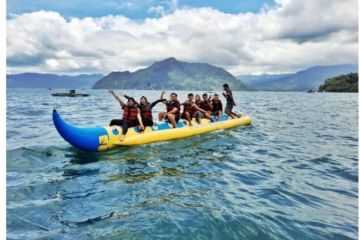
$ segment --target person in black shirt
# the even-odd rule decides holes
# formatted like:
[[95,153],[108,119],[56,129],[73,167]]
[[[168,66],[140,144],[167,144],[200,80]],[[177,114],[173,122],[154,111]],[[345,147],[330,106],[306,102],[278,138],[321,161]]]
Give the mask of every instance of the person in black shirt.
[[225,91],[223,94],[226,99],[226,103],[225,112],[229,117],[233,118],[238,117],[236,118],[240,118],[240,115],[236,114],[237,113],[232,112],[233,107],[236,106],[233,96],[232,92],[228,84],[224,84],[223,87]]
[[221,100],[220,99],[218,94],[214,94],[214,96],[212,100],[212,115],[216,116],[216,121],[219,121],[221,117],[223,109]]
[[[165,100],[161,101],[165,104],[167,109],[166,112],[160,112],[159,115],[159,121],[161,121],[164,119],[168,120],[172,125],[174,129],[175,128],[177,127],[176,123],[179,121],[180,117],[180,103],[177,98],[177,94],[175,93],[171,93],[170,96],[170,100],[163,99]],[[161,99],[163,98],[164,90],[162,93]]]

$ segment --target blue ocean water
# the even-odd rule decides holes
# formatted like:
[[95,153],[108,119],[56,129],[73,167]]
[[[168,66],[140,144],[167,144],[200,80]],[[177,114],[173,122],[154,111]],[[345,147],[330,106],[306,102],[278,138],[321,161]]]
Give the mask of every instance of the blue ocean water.
[[[215,132],[180,140],[117,149],[100,153],[84,153],[72,147],[62,139],[53,126],[51,117],[52,109],[56,108],[66,120],[81,126],[105,126],[113,118],[118,118],[121,112],[118,103],[104,90],[82,90],[91,94],[88,98],[61,98],[49,95],[56,90],[38,89],[7,89],[7,238],[12,239],[324,239],[358,239],[358,94],[343,93],[236,92],[235,97],[238,103],[235,109],[253,117],[253,126]],[[160,96],[160,91],[126,91],[128,95],[139,97],[144,94],[154,101]],[[185,99],[187,92],[179,92],[179,99]],[[157,105],[155,111],[160,111],[165,107]]]

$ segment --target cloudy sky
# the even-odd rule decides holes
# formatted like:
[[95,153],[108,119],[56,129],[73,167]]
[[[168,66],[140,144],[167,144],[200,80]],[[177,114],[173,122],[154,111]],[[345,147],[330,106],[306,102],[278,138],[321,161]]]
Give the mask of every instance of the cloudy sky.
[[358,0],[352,0],[228,0],[125,0],[121,1],[111,0],[65,0],[61,1],[41,0],[7,0],[7,73],[32,72],[45,72],[74,74],[81,73],[108,73],[112,71],[136,70],[168,57],[174,57],[180,60],[194,62],[204,62],[223,67],[235,75],[249,74],[293,72],[316,65],[349,64],[358,63]]

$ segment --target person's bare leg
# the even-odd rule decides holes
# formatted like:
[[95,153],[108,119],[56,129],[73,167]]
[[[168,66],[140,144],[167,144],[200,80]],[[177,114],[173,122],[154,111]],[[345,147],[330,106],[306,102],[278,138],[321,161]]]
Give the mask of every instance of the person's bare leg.
[[175,116],[173,114],[169,114],[167,115],[169,120],[173,127],[174,128],[178,127],[176,125]]
[[125,136],[126,135],[122,134],[119,136],[119,141],[121,142],[125,140]]
[[234,118],[234,116],[230,113],[232,112],[226,111],[225,110],[225,114],[227,114],[230,118]]
[[240,118],[242,116],[233,112],[231,112],[232,115],[238,117],[236,118]]
[[129,122],[126,120],[124,120],[122,126],[122,132],[120,136],[119,137],[119,141],[121,142],[125,140],[125,135],[127,134]]
[[187,121],[189,122],[189,126],[192,126],[191,118],[189,112],[185,112],[185,116]]
[[160,122],[161,121],[165,118],[166,112],[161,112],[158,114],[158,118]]
[[224,113],[230,117],[230,115],[228,111],[224,111],[226,112]]
[[221,119],[222,113],[220,110],[217,115],[217,120],[215,121],[219,121]]
[[204,114],[206,116],[204,117],[211,120],[211,116],[210,112],[207,112]]
[[201,123],[200,114],[198,110],[195,114],[195,119],[198,124],[200,124]]

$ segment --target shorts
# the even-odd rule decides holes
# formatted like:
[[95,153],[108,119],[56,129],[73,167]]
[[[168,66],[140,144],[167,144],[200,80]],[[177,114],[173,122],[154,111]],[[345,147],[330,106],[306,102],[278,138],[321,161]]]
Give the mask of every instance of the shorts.
[[[180,118],[178,115],[175,115],[175,121],[178,122],[179,122]],[[165,120],[168,120],[166,121],[170,122],[167,116],[166,115]]]
[[225,112],[232,112],[232,110],[234,106],[234,104],[230,102],[228,102],[226,103]]
[[199,111],[196,111],[195,116],[195,118],[204,118],[205,116],[205,114]]
[[[181,114],[181,118],[183,119],[186,119],[186,116],[184,112]],[[193,118],[193,114],[190,113],[190,118]]]

